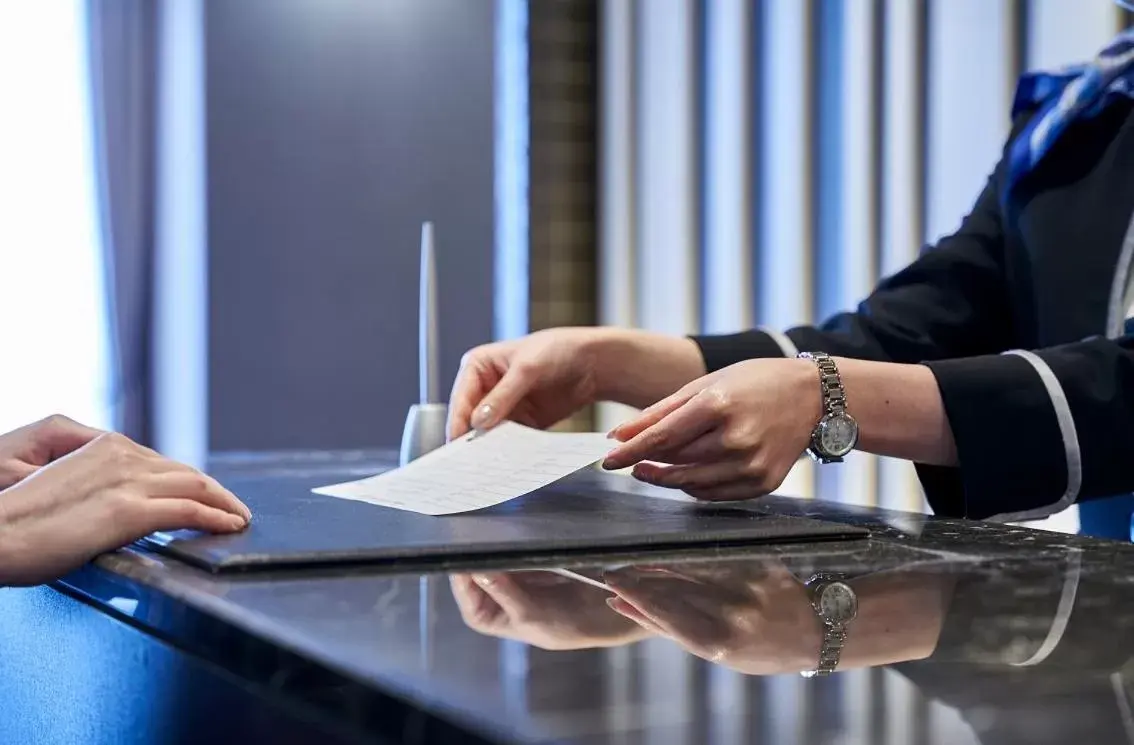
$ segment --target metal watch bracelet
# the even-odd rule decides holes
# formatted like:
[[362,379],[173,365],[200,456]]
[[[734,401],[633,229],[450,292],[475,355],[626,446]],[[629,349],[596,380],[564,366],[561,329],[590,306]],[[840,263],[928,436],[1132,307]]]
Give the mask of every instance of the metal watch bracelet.
[[799,354],[800,359],[808,359],[814,362],[819,372],[823,407],[824,413],[835,414],[844,412],[846,408],[846,394],[838,368],[831,356],[822,352],[809,353],[804,352]]

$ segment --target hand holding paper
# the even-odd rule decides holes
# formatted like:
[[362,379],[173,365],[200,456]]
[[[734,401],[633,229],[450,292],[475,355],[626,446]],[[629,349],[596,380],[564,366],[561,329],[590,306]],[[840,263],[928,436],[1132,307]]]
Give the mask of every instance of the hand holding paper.
[[467,435],[398,469],[365,479],[313,489],[319,494],[431,515],[448,515],[482,509],[522,496],[552,483],[603,458],[613,444],[603,433],[559,433],[542,431],[505,421],[487,433]]

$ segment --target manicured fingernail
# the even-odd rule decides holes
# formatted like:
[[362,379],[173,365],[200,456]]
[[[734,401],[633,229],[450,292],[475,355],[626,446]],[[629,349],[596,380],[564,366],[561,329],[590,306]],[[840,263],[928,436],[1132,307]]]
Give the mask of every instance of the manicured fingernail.
[[478,585],[482,587],[489,587],[493,584],[491,578],[486,575],[480,574],[473,574],[472,577],[473,581]]
[[477,409],[472,417],[471,422],[474,429],[482,429],[490,425],[492,421],[493,409],[492,404],[483,404]]

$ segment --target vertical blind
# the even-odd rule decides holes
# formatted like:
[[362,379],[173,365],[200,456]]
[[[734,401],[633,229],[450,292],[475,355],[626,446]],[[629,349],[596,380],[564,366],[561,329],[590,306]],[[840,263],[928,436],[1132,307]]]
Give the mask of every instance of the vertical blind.
[[[1088,59],[1127,22],[1124,13],[1110,0],[603,0],[600,13],[599,321],[671,333],[726,332],[763,324],[776,329],[813,321],[852,306],[879,280],[913,260],[923,246],[956,229],[1000,156],[1017,77],[1026,68],[1055,66]],[[802,461],[781,489],[784,494],[828,496],[851,502],[904,509],[925,509],[910,465],[856,453],[840,470],[816,469]],[[623,413],[609,406],[599,411],[599,426],[609,426]]]

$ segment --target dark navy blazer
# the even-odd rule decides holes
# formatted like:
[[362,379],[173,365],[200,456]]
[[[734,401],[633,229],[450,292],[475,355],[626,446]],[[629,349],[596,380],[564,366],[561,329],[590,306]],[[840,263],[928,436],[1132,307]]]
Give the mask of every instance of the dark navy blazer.
[[1006,194],[1003,187],[1005,162],[1001,162],[959,230],[928,249],[913,264],[886,280],[853,312],[836,315],[818,326],[801,326],[781,334],[757,329],[733,335],[696,337],[710,371],[750,358],[780,356],[795,349],[870,360],[926,364],[936,377],[958,449],[959,468],[917,467],[931,507],[940,515],[1021,519],[1049,514],[1076,501],[1134,492],[1134,339],[1125,328],[1125,300],[1129,279],[1119,264],[1134,252],[1130,236],[1134,206],[1134,103],[1124,98],[1096,117],[1073,124],[1034,170]]

